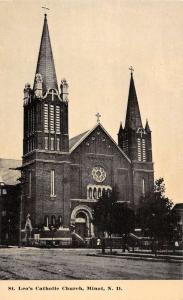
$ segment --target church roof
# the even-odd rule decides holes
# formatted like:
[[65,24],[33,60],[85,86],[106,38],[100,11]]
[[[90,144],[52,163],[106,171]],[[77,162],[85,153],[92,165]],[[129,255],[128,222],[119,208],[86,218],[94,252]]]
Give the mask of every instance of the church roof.
[[[43,29],[42,34],[41,41],[38,58],[37,66],[36,70],[36,74],[38,73],[42,75],[43,83],[43,92],[46,92],[47,90],[52,88],[58,90],[58,87],[56,74],[53,56],[48,26],[46,13],[45,15]],[[35,86],[35,81],[34,84]]]
[[179,210],[183,210],[183,203],[179,203],[175,204],[176,205],[172,208],[176,210],[177,210],[181,209]]
[[10,159],[6,159],[0,158],[0,177],[2,181],[3,182],[8,185],[13,185],[18,184],[18,182],[17,180],[20,176],[20,171],[16,170],[10,170],[16,168],[22,164],[21,160]]
[[118,145],[109,134],[102,125],[101,123],[97,123],[92,129],[82,133],[81,134],[76,136],[72,138],[69,142],[70,153],[74,151],[86,138],[90,134],[91,134],[99,125],[102,129],[115,145],[118,149],[129,162],[131,162],[129,158],[128,157]]
[[89,132],[87,131],[86,131],[82,133],[76,136],[75,136],[69,140],[69,149],[70,149],[80,141],[83,137],[84,136]]
[[134,82],[133,75],[131,72],[131,78],[130,83],[128,100],[127,111],[126,116],[125,129],[130,128],[135,130],[139,128],[143,128],[140,112],[137,96]]

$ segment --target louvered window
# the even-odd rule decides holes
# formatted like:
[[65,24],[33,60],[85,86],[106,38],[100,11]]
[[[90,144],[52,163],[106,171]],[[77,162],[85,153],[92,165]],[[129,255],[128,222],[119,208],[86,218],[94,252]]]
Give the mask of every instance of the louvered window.
[[142,159],[145,163],[146,159],[146,146],[145,139],[142,139]]
[[139,137],[137,140],[137,147],[138,157],[138,161],[142,161],[141,148],[141,144],[142,146],[141,141],[141,140]]
[[54,133],[54,105],[50,105],[50,132],[53,133]]
[[47,132],[48,132],[48,104],[44,104],[44,131]]
[[58,106],[56,106],[56,133],[59,134],[60,132],[60,107]]

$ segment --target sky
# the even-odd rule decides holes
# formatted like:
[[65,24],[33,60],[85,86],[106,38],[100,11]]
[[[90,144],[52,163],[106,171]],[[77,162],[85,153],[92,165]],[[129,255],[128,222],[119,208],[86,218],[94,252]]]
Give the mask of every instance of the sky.
[[50,8],[48,12],[48,22],[58,82],[59,86],[62,78],[66,78],[69,84],[69,123],[70,137],[92,128],[96,123],[96,112],[101,114],[101,123],[113,138],[117,141],[117,134],[120,122],[124,124],[127,104],[130,76],[129,66],[133,66],[135,83],[142,119],[144,125],[147,117],[152,133],[153,157],[155,172],[155,178],[163,177],[165,181],[166,195],[175,202],[183,202],[183,99],[183,2],[171,1],[146,1],[94,0],[30,1],[6,0],[0,2],[0,78],[1,86],[0,109],[0,157],[21,159],[22,153],[23,123],[23,90],[26,82],[33,84],[45,12],[41,7],[45,5]]

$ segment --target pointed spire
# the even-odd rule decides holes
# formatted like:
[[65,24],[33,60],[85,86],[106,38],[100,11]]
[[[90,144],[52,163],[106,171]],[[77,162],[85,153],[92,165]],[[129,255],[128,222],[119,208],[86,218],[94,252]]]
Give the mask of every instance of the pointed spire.
[[122,134],[121,133],[123,130],[122,122],[120,122],[120,126],[119,129],[118,134]]
[[[58,87],[56,74],[54,62],[51,45],[47,20],[47,15],[45,14],[44,22],[41,40],[37,65],[36,72],[36,74],[40,74],[42,78],[42,87],[43,93],[52,88],[58,90]],[[36,75],[35,77],[34,86],[34,90],[37,89],[37,84]],[[40,84],[38,89],[39,91],[40,89]]]
[[134,129],[143,128],[141,118],[140,113],[137,96],[134,82],[133,75],[133,70],[131,66],[130,71],[131,69],[131,75],[129,91],[128,101],[126,117],[125,128],[129,128]]
[[148,119],[146,119],[145,131],[148,133],[152,132],[151,131],[150,127],[149,126]]

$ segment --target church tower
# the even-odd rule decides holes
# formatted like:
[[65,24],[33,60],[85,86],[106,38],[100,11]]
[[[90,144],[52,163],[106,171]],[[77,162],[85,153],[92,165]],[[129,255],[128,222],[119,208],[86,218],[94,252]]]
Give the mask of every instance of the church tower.
[[68,85],[65,79],[62,80],[60,85],[61,91],[61,95],[59,92],[54,62],[51,45],[46,15],[45,15],[42,35],[38,59],[33,88],[32,90],[29,84],[25,84],[24,95],[24,145],[23,154],[25,155],[35,149],[68,152],[69,143],[68,132]]
[[152,189],[154,180],[154,174],[152,158],[152,154],[151,131],[147,120],[146,123],[145,128],[143,127],[141,117],[135,85],[133,75],[133,69],[130,67],[131,73],[128,100],[126,116],[125,125],[123,129],[121,122],[118,134],[118,144],[125,154],[130,158],[132,165],[133,191],[133,201],[135,206],[138,206],[141,198]]
[[47,20],[47,15],[45,14],[42,34],[33,89],[30,84],[26,84],[24,90],[24,129],[23,152],[23,164],[22,168],[25,180],[23,191],[23,216],[25,222],[27,215],[30,215],[33,228],[37,226],[45,226],[47,229],[49,225],[53,225],[59,222],[68,227],[70,218],[69,214],[70,200],[68,179],[69,177],[69,145],[68,122],[68,83],[64,78],[60,85],[60,93],[58,86],[51,44]]

